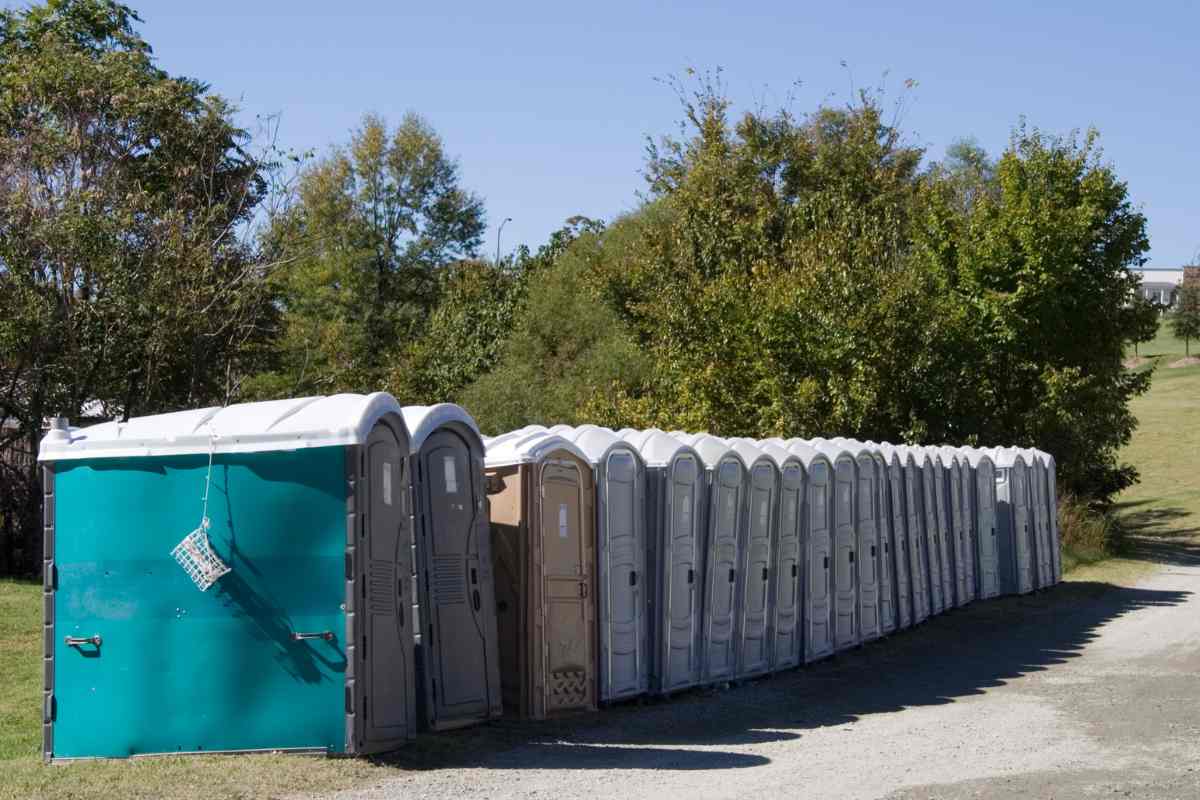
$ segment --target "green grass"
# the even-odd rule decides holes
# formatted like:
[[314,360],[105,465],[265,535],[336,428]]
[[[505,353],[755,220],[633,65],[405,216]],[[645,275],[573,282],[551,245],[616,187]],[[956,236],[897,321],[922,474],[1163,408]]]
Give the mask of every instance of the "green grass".
[[[1167,366],[1184,356],[1184,342],[1174,337],[1165,321],[1155,339],[1140,346],[1141,356],[1151,361],[1141,368],[1155,370],[1150,390],[1131,404],[1139,423],[1131,442],[1122,453],[1122,459],[1138,468],[1141,480],[1118,498],[1116,513],[1128,536],[1128,552],[1106,562],[1084,565],[1072,572],[1071,579],[1098,580],[1126,583],[1144,575],[1152,566],[1154,560],[1193,544],[1200,533],[1200,427],[1200,366],[1173,368]],[[1192,342],[1192,354],[1200,352],[1200,343]]]

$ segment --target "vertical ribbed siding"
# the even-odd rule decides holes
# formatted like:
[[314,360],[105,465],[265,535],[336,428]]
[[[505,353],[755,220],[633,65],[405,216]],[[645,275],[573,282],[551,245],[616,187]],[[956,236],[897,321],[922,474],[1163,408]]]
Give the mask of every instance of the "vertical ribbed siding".
[[356,711],[358,704],[356,693],[359,661],[361,654],[358,645],[358,591],[357,542],[362,521],[359,506],[359,465],[362,447],[349,445],[345,450],[346,509],[345,568],[345,627],[346,659],[344,698],[345,696],[345,752],[352,753],[358,751],[360,744]]
[[43,757],[47,762],[53,757],[55,705],[54,692],[54,639],[55,631],[54,592],[56,587],[55,550],[55,478],[52,464],[43,466],[44,521],[43,544],[43,662],[44,682],[43,705]]

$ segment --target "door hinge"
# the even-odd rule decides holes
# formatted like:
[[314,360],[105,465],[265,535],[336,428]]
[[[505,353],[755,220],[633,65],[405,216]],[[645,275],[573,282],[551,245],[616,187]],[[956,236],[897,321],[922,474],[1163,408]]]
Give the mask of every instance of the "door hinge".
[[55,695],[50,694],[44,697],[44,704],[43,713],[44,723],[48,724],[56,721],[57,713],[57,703]]

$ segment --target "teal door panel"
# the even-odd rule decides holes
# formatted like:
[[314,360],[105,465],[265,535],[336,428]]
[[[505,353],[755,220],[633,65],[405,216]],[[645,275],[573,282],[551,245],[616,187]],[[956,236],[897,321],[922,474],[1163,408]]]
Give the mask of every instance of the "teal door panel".
[[[291,748],[344,750],[345,594],[344,572],[345,514],[344,449],[333,448],[216,457],[209,501],[210,539],[215,552],[233,569],[206,592],[199,591],[171,556],[171,549],[199,523],[208,456],[64,462],[56,466],[57,519],[56,528],[55,757],[125,756],[142,753]],[[65,636],[101,636],[101,644],[66,645]],[[327,632],[334,638],[294,641],[291,634]]]

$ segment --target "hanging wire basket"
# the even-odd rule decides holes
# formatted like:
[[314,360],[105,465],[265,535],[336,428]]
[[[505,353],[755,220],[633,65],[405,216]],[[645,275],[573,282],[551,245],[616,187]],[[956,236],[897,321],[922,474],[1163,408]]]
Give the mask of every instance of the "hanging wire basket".
[[202,505],[202,516],[200,525],[181,540],[171,552],[172,556],[201,591],[206,591],[220,578],[231,571],[230,567],[222,561],[212,548],[208,535],[210,521],[207,515],[208,499],[211,483],[213,460],[217,435],[210,426],[210,446],[209,459]]
[[205,517],[200,526],[187,535],[172,551],[172,555],[200,590],[205,592],[221,577],[231,571],[230,567],[223,562],[212,549],[207,533],[210,521]]

